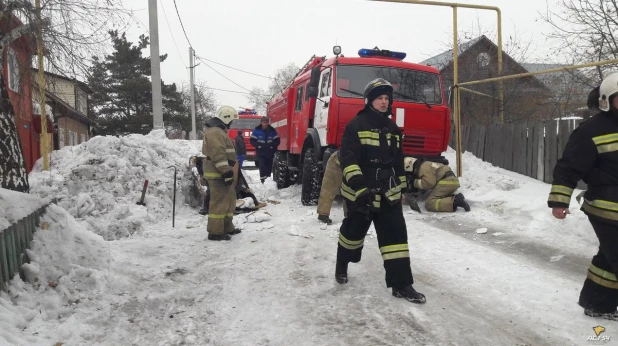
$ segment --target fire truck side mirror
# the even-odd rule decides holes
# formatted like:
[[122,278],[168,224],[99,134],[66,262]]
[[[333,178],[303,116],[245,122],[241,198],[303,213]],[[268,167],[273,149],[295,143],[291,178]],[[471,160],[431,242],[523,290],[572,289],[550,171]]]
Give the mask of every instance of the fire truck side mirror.
[[318,90],[320,75],[320,68],[321,67],[317,66],[311,69],[311,73],[309,85],[307,91],[308,98],[309,97],[317,97],[318,95]]

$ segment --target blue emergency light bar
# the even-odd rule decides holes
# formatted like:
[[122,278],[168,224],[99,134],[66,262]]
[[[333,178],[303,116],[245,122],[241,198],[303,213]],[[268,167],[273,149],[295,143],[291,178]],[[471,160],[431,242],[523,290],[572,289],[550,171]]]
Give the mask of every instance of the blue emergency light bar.
[[360,57],[383,57],[390,58],[398,60],[402,60],[406,57],[406,53],[402,52],[398,52],[386,50],[372,49],[359,49],[358,53]]
[[257,114],[257,112],[253,110],[247,111],[249,110],[244,110],[246,111],[239,111],[238,114],[241,115],[253,115]]

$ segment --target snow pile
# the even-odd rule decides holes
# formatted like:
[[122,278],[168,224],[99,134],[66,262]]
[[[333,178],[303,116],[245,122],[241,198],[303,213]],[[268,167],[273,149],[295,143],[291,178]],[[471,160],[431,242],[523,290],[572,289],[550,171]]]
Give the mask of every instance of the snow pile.
[[0,230],[3,230],[9,227],[13,224],[36,211],[36,210],[49,203],[49,200],[41,199],[35,196],[10,190],[0,188]]
[[[574,252],[584,255],[589,255],[598,245],[598,241],[593,232],[587,218],[576,201],[576,196],[582,191],[575,189],[570,207],[571,213],[568,217],[568,221],[554,219],[547,205],[547,200],[551,185],[523,175],[499,168],[474,156],[470,152],[462,154],[463,176],[459,178],[461,187],[458,191],[464,194],[471,206],[473,213],[457,214],[460,224],[474,220],[478,227],[484,227],[493,232],[504,232],[511,235],[528,237],[542,244],[562,247]],[[449,160],[451,168],[456,172],[456,158],[454,149],[449,148],[444,156]],[[433,217],[450,217],[455,215],[434,214]]]
[[[201,141],[166,140],[163,130],[156,130],[147,135],[132,135],[124,137],[98,136],[78,146],[66,147],[52,153],[51,172],[43,171],[40,159],[30,175],[31,193],[43,197],[54,198],[59,206],[67,210],[72,216],[85,223],[87,228],[108,240],[122,238],[143,230],[145,226],[172,217],[172,206],[174,169],[169,166],[177,166],[177,189],[190,178],[189,157],[200,153]],[[138,205],[145,179],[149,181],[145,199],[146,206]],[[177,207],[179,203],[179,195],[177,190]]]
[[108,289],[107,281],[110,258],[108,248],[103,238],[83,228],[74,218],[61,208],[52,204],[47,209],[40,221],[40,228],[35,232],[31,247],[27,254],[31,262],[22,266],[28,283],[23,282],[17,275],[11,282],[9,293],[0,292],[0,345],[20,345],[41,344],[41,340],[35,337],[37,328],[41,325],[56,325],[60,327],[59,334],[74,329],[82,323],[71,316],[82,305],[89,305]]

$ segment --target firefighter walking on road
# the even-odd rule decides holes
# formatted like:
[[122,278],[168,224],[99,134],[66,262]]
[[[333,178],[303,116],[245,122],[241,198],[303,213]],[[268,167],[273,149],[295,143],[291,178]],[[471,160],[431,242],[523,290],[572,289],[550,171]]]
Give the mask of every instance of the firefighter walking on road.
[[[318,220],[327,224],[331,224],[330,213],[334,199],[340,192],[343,175],[343,172],[340,164],[339,151],[332,153],[327,162],[323,179],[322,180],[322,184],[317,206]],[[344,202],[344,216],[347,216],[347,208]]]
[[402,133],[396,124],[388,117],[392,112],[393,88],[388,81],[378,78],[367,85],[364,92],[365,106],[347,125],[342,138],[340,155],[343,177],[341,192],[348,206],[348,215],[341,226],[338,244],[335,278],[338,283],[343,284],[348,282],[348,262],[356,263],[360,261],[366,234],[373,221],[375,227],[379,246],[383,259],[387,287],[392,287],[392,295],[416,303],[425,303],[426,297],[414,289],[407,238],[407,231],[401,203],[402,189],[406,189],[406,183],[402,145]]
[[209,240],[231,240],[230,234],[240,233],[240,229],[235,229],[232,221],[236,204],[236,193],[234,184],[234,171],[236,152],[233,142],[227,135],[228,127],[231,121],[238,118],[238,113],[233,107],[223,106],[217,112],[216,116],[206,121],[202,151],[206,157],[202,162],[204,175],[208,183],[210,197],[207,228]]
[[271,176],[274,156],[280,143],[280,139],[276,130],[270,125],[268,117],[264,116],[261,120],[261,125],[257,126],[253,131],[250,138],[250,143],[255,147],[258,161],[261,182],[264,183],[265,179]]
[[409,184],[410,188],[415,188],[421,190],[431,190],[425,201],[425,207],[428,211],[437,212],[455,212],[458,207],[462,208],[467,212],[471,210],[462,193],[453,194],[460,187],[458,178],[448,165],[443,164],[410,157],[405,157],[404,162],[405,168],[407,172],[411,172],[414,180]]
[[589,188],[583,196],[582,210],[587,215],[599,241],[599,250],[592,259],[579,299],[579,305],[584,308],[584,314],[618,321],[618,186],[618,72],[609,75],[603,80],[599,89],[599,113],[583,122],[572,132],[561,157],[554,168],[552,185],[547,205],[552,209],[553,216],[559,219],[566,218],[572,194],[579,180],[583,180]]

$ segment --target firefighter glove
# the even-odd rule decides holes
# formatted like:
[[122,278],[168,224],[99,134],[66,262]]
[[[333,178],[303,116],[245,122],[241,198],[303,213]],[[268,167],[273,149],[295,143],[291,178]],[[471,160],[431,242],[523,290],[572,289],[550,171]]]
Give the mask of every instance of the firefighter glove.
[[224,184],[227,186],[228,186],[232,185],[234,178],[233,174],[234,175],[232,170],[226,172],[221,175],[224,180]]
[[361,175],[353,175],[348,182],[348,185],[355,191],[359,191],[364,188],[366,188],[365,178]]
[[365,188],[356,198],[355,203],[357,207],[366,207],[370,205],[373,199],[373,194],[370,190]]

